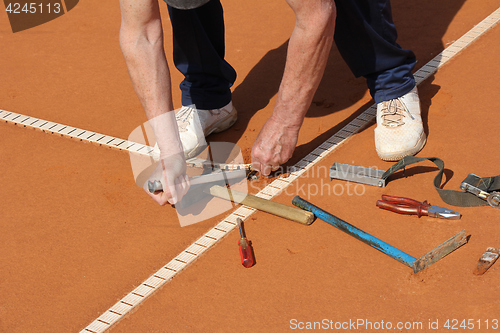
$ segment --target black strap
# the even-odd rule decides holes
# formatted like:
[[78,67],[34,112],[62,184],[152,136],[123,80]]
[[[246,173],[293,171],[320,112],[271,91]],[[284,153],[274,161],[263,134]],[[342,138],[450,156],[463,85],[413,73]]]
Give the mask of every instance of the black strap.
[[476,175],[468,175],[464,181],[475,186],[480,189],[487,192],[498,191],[500,188],[500,176],[494,177],[490,177],[480,178],[479,180],[474,176]]
[[[446,190],[441,188],[442,177],[444,172],[444,162],[440,159],[436,157],[425,157],[407,156],[402,159],[393,165],[380,177],[385,180],[395,172],[409,165],[423,161],[428,160],[434,163],[438,167],[439,171],[434,180],[434,186],[443,201],[450,205],[463,207],[482,206],[488,205],[487,201],[480,198],[471,193],[452,190]],[[481,190],[488,192],[500,190],[500,176],[488,177],[482,178],[478,186]]]

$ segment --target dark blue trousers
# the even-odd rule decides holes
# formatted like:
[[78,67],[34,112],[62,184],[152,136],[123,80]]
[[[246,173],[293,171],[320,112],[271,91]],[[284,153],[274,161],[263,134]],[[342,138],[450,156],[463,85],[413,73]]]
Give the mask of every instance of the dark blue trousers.
[[[417,61],[413,52],[402,48],[396,43],[397,32],[394,24],[389,0],[336,0],[337,14],[335,33],[335,42],[340,53],[356,77],[365,77],[371,94],[376,103],[403,96],[416,85],[411,71]],[[224,59],[225,50],[223,10],[219,0],[211,0],[207,4],[192,10],[180,10],[168,6],[173,31],[174,61],[176,68],[186,77],[180,85],[183,105],[195,105],[200,109],[216,109],[224,106],[231,101],[231,88],[236,78],[236,72]]]

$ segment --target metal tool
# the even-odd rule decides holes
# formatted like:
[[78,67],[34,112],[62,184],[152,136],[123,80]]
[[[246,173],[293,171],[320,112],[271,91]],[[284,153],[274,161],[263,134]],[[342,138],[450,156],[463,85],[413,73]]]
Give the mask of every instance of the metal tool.
[[[197,176],[189,177],[191,186],[199,184],[202,184],[214,182],[224,182],[227,180],[240,180],[244,179],[244,177],[241,170],[236,170],[226,171],[218,170],[213,172]],[[148,189],[151,194],[158,191],[163,191],[163,187],[162,183],[158,180],[150,181],[149,179],[148,184]]]
[[247,240],[242,224],[243,223],[241,219],[237,217],[237,223],[239,228],[240,236],[240,240],[238,241],[239,249],[242,265],[247,268],[251,267],[254,265],[255,261],[253,250],[251,246],[251,242]]
[[480,177],[472,173],[471,172],[461,184],[459,188],[465,191],[471,193],[482,199],[486,200],[490,206],[496,208],[500,208],[500,192],[494,191],[488,192],[479,188],[484,180]]
[[337,228],[388,255],[398,261],[413,269],[415,273],[419,272],[442,258],[458,248],[467,242],[466,234],[465,230],[463,230],[440,245],[423,256],[417,259],[387,243],[342,220],[299,197],[295,196],[292,201],[294,205],[308,211],[312,212],[317,217]]
[[[302,210],[295,207],[290,206],[231,189],[221,185],[220,179],[215,181],[208,175],[202,175],[197,178],[198,184],[190,187],[188,192],[176,206],[178,208],[186,208],[202,200],[208,196],[214,196],[266,212],[303,224],[310,225],[314,220],[314,214]],[[157,180],[148,182],[149,191],[152,193],[163,190],[161,182]],[[202,182],[205,177],[210,180],[206,183]]]
[[386,183],[386,179],[383,179],[382,177],[386,171],[377,169],[340,163],[335,162],[330,168],[329,175],[331,179],[338,179],[360,183],[375,186],[381,187],[385,187]]
[[222,163],[211,160],[208,160],[194,157],[196,158],[190,158],[186,160],[186,164],[191,167],[197,168],[208,169],[220,169],[225,171],[234,170],[242,170],[240,169],[248,170],[252,170],[251,164],[228,163]]
[[481,256],[473,273],[476,275],[481,275],[483,274],[496,262],[500,255],[500,249],[491,247],[488,247],[486,251]]
[[386,195],[382,195],[382,200],[378,200],[376,203],[377,207],[395,212],[401,214],[416,215],[420,218],[422,216],[427,216],[437,218],[456,220],[461,218],[461,214],[455,211],[437,206],[433,206],[426,201],[422,202],[408,198]]

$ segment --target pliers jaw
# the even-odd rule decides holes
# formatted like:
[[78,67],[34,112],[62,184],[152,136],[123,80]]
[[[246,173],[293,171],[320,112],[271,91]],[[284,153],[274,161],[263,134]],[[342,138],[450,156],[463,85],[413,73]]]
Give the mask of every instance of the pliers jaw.
[[457,220],[461,218],[461,214],[455,211],[441,207],[437,206],[432,206],[428,208],[428,216],[438,218],[453,220]]

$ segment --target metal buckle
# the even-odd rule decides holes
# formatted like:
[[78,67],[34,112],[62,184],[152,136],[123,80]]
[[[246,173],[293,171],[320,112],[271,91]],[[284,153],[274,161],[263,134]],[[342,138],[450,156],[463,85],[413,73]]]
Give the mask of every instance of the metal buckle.
[[490,206],[494,208],[500,208],[500,192],[493,192],[489,193],[477,187],[482,178],[472,173],[470,173],[465,180],[461,183],[460,188],[462,190],[473,194],[482,199],[487,201]]

